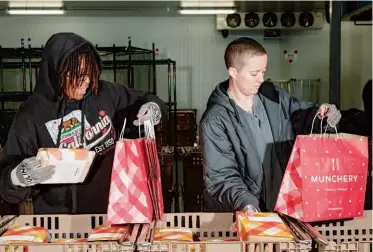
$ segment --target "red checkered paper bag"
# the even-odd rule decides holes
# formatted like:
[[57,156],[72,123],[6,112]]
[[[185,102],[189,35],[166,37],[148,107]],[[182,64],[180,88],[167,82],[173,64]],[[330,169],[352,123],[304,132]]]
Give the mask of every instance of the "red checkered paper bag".
[[[116,144],[112,172],[106,223],[109,225],[113,224],[140,223],[151,223],[154,219],[158,219],[159,216],[163,217],[163,201],[162,194],[157,193],[157,188],[161,188],[160,171],[158,157],[149,152],[149,146],[156,145],[154,138],[146,134],[146,137],[135,139],[123,139],[123,133],[126,122],[125,122],[119,139]],[[149,123],[145,124],[145,133],[151,132]]]
[[278,198],[274,209],[279,212],[295,218],[305,222],[309,222],[358,217],[363,216],[368,164],[368,141],[366,137],[348,134],[340,133],[336,134],[303,135],[297,136],[282,182]]
[[148,171],[147,169],[148,177],[148,184],[153,204],[154,212],[154,216],[155,220],[160,220],[163,218],[164,210],[163,198],[161,178],[161,172],[156,143],[155,138],[154,126],[152,124],[150,120],[144,122],[144,127],[146,132],[147,138],[145,141],[145,146],[147,155],[148,165]]

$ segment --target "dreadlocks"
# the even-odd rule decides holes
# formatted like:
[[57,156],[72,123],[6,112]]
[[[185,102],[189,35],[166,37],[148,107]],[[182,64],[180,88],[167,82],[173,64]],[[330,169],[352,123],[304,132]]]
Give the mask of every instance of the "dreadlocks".
[[67,90],[72,89],[78,88],[81,84],[83,78],[89,77],[91,81],[90,85],[93,93],[97,95],[98,91],[99,69],[98,63],[96,58],[96,54],[92,48],[88,45],[84,45],[76,50],[68,56],[64,64],[61,76],[61,86],[62,90],[66,92]]

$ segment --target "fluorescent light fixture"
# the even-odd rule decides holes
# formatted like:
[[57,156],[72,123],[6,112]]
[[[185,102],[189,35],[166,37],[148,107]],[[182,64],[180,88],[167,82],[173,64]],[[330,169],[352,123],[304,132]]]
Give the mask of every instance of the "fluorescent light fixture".
[[62,15],[66,12],[62,9],[8,9],[8,14],[13,15]]
[[207,0],[209,1],[203,0],[181,0],[181,7],[186,8],[218,8],[216,7],[225,8],[230,8],[235,7],[235,1],[233,0],[221,0],[217,1]]
[[54,8],[54,9],[63,7],[63,1],[61,0],[41,0],[37,1],[33,0],[10,0],[12,1],[8,1],[8,7],[11,8],[40,8],[38,9],[47,8]]
[[232,9],[182,9],[178,11],[180,14],[189,15],[207,15],[224,14],[231,14],[236,13],[236,10]]

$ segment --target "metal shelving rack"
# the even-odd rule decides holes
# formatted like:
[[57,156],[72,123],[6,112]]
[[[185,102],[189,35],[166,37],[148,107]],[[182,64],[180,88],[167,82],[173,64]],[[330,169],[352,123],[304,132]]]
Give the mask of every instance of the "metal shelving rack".
[[321,79],[298,79],[292,78],[288,80],[274,80],[268,79],[265,81],[271,82],[281,88],[285,90],[285,91],[299,99],[318,103],[320,98],[319,95],[319,90],[321,83]]

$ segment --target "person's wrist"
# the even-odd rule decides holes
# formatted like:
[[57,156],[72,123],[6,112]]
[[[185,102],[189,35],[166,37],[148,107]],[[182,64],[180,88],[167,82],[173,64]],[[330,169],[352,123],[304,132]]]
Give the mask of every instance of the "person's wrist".
[[246,205],[243,209],[242,211],[247,212],[256,213],[254,212],[259,212],[257,208],[252,205]]
[[17,168],[15,168],[11,171],[10,178],[11,176],[11,181],[14,186],[23,186],[21,182],[19,180],[17,174]]
[[162,113],[160,107],[157,103],[153,102],[149,102],[150,106],[149,106],[152,111],[153,115],[153,121],[154,125],[156,125],[160,122],[162,115]]
[[152,101],[153,102],[148,102],[148,104],[150,104],[155,105],[159,110],[159,105],[156,103]]
[[156,113],[158,110],[160,112],[161,111],[159,105],[157,103],[153,102],[149,102],[149,104],[154,113]]

